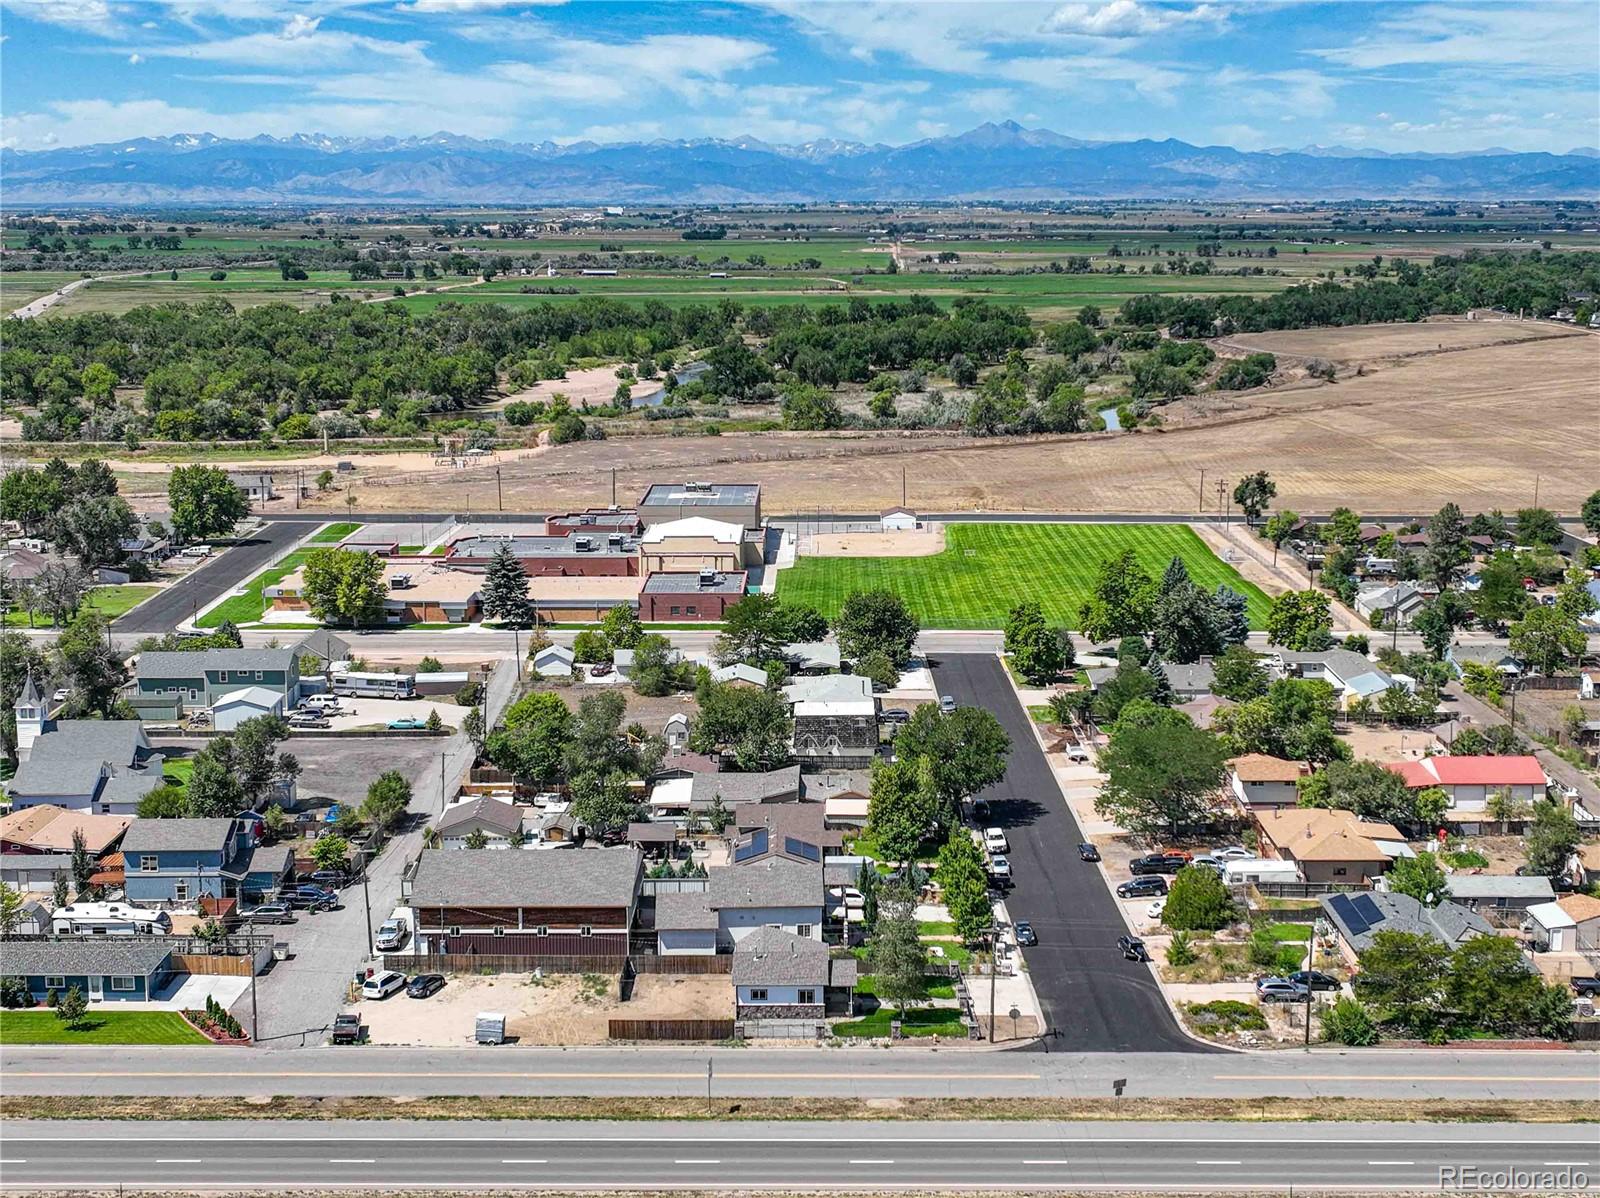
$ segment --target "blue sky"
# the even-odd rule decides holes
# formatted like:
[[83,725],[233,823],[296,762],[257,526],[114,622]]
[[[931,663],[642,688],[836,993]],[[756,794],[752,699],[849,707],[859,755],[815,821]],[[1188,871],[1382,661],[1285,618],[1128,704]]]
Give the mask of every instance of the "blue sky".
[[1088,139],[1175,138],[1251,149],[1314,144],[1445,152],[1494,146],[1557,152],[1600,141],[1600,7],[1594,0],[1474,3],[1155,2],[1151,0],[908,3],[843,0],[642,3],[527,0],[0,0],[0,138],[15,148],[35,148],[189,132],[235,137],[302,132],[371,136],[448,132],[521,141],[748,136],[787,143],[825,138],[900,143],[1006,118]]

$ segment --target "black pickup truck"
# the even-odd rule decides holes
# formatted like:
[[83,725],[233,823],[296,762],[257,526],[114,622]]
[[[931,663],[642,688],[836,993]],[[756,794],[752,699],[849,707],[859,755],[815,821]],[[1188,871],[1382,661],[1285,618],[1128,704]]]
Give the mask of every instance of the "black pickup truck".
[[335,1019],[332,1030],[332,1044],[359,1044],[364,1030],[358,1015],[352,1014],[339,1014]]

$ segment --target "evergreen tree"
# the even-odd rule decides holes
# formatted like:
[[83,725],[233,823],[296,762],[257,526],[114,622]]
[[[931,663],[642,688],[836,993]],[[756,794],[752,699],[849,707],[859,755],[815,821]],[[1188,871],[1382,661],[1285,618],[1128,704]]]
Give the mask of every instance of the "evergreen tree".
[[1154,685],[1150,698],[1155,702],[1164,706],[1171,706],[1175,700],[1175,695],[1162,661],[1158,658],[1152,658],[1146,670]]
[[509,545],[502,545],[494,554],[486,570],[481,596],[481,605],[485,617],[517,625],[526,624],[529,612],[528,580],[519,561],[512,552]]
[[1166,596],[1179,587],[1191,581],[1186,565],[1180,557],[1174,555],[1169,562],[1165,570],[1159,586],[1159,596]]
[[1246,597],[1241,593],[1219,583],[1214,595],[1214,610],[1218,623],[1218,635],[1223,646],[1244,644],[1250,632]]

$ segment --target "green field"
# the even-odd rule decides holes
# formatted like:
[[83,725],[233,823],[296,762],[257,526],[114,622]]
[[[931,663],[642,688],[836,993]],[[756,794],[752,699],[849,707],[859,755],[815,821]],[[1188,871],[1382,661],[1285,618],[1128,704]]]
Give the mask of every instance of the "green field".
[[161,1045],[210,1043],[174,1011],[115,1011],[101,1008],[90,1011],[78,1029],[70,1030],[49,1010],[19,1011],[11,1010],[0,1012],[0,1044],[14,1045],[33,1044],[148,1044]]
[[[114,619],[124,614],[160,590],[160,586],[145,584],[122,584],[96,587],[90,591],[85,601],[85,605],[99,611],[108,619]],[[27,611],[18,610],[6,613],[2,625],[10,627],[48,626],[49,616],[35,611],[31,626]]]
[[309,538],[310,543],[317,544],[335,544],[350,536],[362,527],[361,523],[347,522],[341,522],[328,525]]
[[262,618],[266,605],[263,589],[280,581],[302,565],[310,551],[300,550],[291,553],[276,565],[255,576],[246,583],[244,593],[231,596],[216,607],[200,616],[196,623],[201,627],[218,627],[226,620],[237,624],[258,621]]
[[1181,556],[1195,581],[1208,590],[1223,582],[1247,597],[1252,626],[1260,627],[1269,604],[1265,594],[1216,557],[1191,529],[1180,525],[1038,524],[958,523],[948,526],[946,549],[936,556],[897,558],[801,557],[794,566],[778,573],[779,596],[815,607],[832,620],[848,595],[857,590],[887,588],[903,596],[926,629],[1001,629],[1010,608],[1023,600],[1037,600],[1050,623],[1076,628],[1080,606],[1088,597],[1099,563],[1126,547],[1134,550],[1145,569],[1158,580],[1172,556]]

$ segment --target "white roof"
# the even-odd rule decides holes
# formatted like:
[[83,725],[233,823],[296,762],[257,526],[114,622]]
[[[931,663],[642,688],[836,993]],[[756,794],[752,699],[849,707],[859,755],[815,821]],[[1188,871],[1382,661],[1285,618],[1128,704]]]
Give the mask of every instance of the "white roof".
[[871,680],[863,675],[830,674],[795,678],[782,688],[785,698],[791,703],[814,701],[869,699],[872,693]]
[[744,530],[740,525],[703,517],[689,517],[682,519],[658,523],[646,529],[641,539],[646,544],[658,543],[668,538],[689,538],[712,539],[721,543],[738,544],[743,540]]
[[809,716],[870,716],[876,714],[876,703],[873,699],[827,700],[812,700],[802,701],[795,704],[793,713],[796,717]]
[[684,777],[661,780],[654,784],[650,794],[650,806],[663,809],[678,808],[687,810],[691,803],[693,787],[693,777]]
[[238,691],[231,692],[214,703],[213,708],[233,706],[242,703],[270,710],[275,707],[281,707],[283,702],[283,694],[264,687],[251,686]]
[[849,795],[841,795],[828,798],[824,802],[824,819],[842,819],[867,818],[869,811],[870,799]]
[[737,662],[711,671],[712,681],[722,683],[736,680],[750,682],[757,685],[765,685],[767,680],[767,672],[741,662]]
[[1577,920],[1556,902],[1548,902],[1530,906],[1526,910],[1527,915],[1542,927],[1548,930],[1576,926]]

